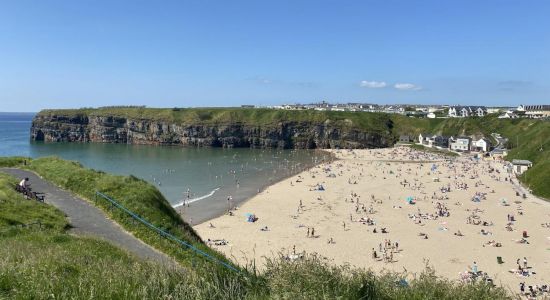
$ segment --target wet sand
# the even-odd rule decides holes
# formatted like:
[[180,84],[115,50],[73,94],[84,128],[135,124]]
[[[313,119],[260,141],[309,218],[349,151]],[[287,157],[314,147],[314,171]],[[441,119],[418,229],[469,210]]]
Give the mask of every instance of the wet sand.
[[[305,161],[298,163],[291,163],[268,169],[262,172],[258,172],[257,176],[265,178],[267,180],[259,184],[257,182],[251,183],[242,181],[237,184],[222,186],[210,197],[200,200],[195,201],[191,198],[191,203],[188,205],[178,205],[174,207],[178,211],[188,223],[195,225],[203,223],[223,215],[227,212],[230,207],[238,207],[258,194],[258,191],[262,191],[268,187],[279,182],[309,169],[324,161],[328,161],[333,159],[333,154],[323,151],[311,151],[312,161]],[[238,169],[236,174],[226,174],[223,176],[233,177],[238,179],[240,175]],[[231,201],[226,200],[228,196],[231,196]]]

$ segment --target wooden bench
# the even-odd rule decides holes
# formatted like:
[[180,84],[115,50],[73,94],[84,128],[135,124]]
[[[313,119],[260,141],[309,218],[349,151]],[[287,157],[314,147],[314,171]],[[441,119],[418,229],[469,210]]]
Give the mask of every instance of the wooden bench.
[[44,202],[45,196],[45,194],[44,193],[36,192],[33,191],[29,188],[25,188],[21,186],[18,184],[16,184],[14,188],[15,188],[16,191],[26,196],[27,198],[36,200],[40,202]]

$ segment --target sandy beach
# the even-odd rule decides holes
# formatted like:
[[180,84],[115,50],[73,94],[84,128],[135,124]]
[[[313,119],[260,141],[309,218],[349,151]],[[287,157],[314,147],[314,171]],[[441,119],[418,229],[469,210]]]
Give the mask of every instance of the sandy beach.
[[[320,254],[335,264],[349,264],[378,271],[384,270],[421,272],[428,263],[438,274],[453,280],[471,280],[473,271],[485,272],[496,283],[519,293],[519,284],[524,281],[526,285],[547,284],[550,277],[550,228],[544,224],[550,221],[550,204],[530,195],[525,198],[516,195],[517,181],[513,175],[508,173],[502,162],[474,159],[471,155],[449,158],[404,147],[387,149],[367,150],[331,150],[339,160],[318,166],[269,187],[232,212],[194,227],[203,239],[241,265],[253,259],[261,269],[265,257],[284,256],[295,260],[303,252]],[[502,257],[500,264],[496,257]]]

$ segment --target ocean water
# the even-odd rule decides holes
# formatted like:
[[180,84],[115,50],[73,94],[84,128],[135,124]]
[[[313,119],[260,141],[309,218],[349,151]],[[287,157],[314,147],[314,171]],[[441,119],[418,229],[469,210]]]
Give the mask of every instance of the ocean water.
[[[228,207],[227,197],[231,196],[233,205],[238,205],[244,200],[256,194],[259,189],[310,166],[320,160],[328,158],[325,154],[309,150],[283,150],[200,148],[186,148],[175,146],[161,146],[85,143],[51,143],[31,142],[29,136],[33,114],[0,113],[0,156],[27,156],[35,158],[54,155],[65,159],[78,161],[87,167],[121,175],[132,175],[146,180],[155,185],[171,203],[187,220],[197,224],[224,213]],[[181,205],[184,199],[190,205]]]

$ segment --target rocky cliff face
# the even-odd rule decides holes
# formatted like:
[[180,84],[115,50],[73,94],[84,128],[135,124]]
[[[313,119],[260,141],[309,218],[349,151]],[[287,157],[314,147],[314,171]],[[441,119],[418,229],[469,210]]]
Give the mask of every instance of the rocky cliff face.
[[365,132],[350,126],[335,125],[329,120],[319,124],[292,122],[281,122],[275,126],[253,126],[236,122],[228,124],[209,124],[183,125],[160,121],[141,119],[131,119],[123,117],[78,115],[74,116],[52,115],[44,115],[38,114],[33,121],[31,129],[31,139],[36,141],[55,142],[90,142],[192,146],[275,148],[295,148],[299,149],[314,148],[377,148],[390,146],[394,142],[388,133]]

